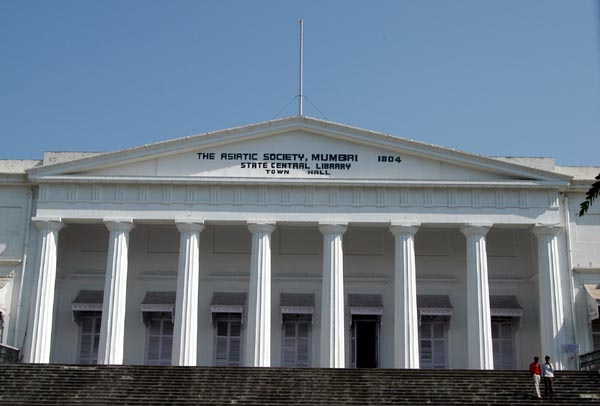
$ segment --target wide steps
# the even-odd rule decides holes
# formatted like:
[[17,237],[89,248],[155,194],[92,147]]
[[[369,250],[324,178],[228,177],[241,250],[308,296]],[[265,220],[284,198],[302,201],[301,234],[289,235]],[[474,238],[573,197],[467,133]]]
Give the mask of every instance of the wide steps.
[[[31,364],[0,364],[0,405],[166,405],[281,405],[286,404],[309,405],[449,405],[467,404],[488,405],[508,404],[523,405],[542,403],[533,397],[533,384],[530,374],[525,371],[422,370],[372,369],[312,369],[120,366],[35,365]],[[554,403],[575,405],[600,404],[600,373],[564,371],[556,374]]]

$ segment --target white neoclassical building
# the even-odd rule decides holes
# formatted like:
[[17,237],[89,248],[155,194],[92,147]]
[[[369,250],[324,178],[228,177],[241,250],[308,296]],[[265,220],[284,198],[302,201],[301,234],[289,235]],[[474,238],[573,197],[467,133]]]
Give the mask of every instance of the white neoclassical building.
[[428,368],[463,368],[484,369],[525,368],[534,355],[550,355],[561,369],[577,369],[577,355],[600,348],[598,309],[600,278],[600,207],[594,206],[586,217],[577,217],[578,206],[600,167],[557,167],[552,159],[485,157],[334,123],[299,116],[105,153],[47,153],[42,161],[0,160],[0,341],[21,350],[22,362],[245,366]]

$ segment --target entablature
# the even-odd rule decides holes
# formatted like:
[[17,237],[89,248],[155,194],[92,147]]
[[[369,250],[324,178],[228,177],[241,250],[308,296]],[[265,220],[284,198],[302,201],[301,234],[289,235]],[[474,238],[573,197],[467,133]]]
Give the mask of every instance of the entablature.
[[159,204],[178,204],[192,206],[200,205],[269,206],[316,206],[383,207],[396,208],[409,207],[440,208],[449,207],[477,208],[556,209],[559,205],[559,192],[551,188],[541,189],[510,186],[480,187],[460,185],[420,185],[406,184],[402,185],[352,184],[301,184],[295,185],[279,184],[275,185],[247,184],[148,184],[98,183],[77,183],[40,184],[38,202],[43,205],[51,203],[78,204],[101,206],[116,204],[134,204],[138,205]]

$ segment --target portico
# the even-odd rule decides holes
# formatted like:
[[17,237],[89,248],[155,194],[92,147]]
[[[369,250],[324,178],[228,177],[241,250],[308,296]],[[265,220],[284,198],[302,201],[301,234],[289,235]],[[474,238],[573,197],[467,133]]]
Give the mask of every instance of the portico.
[[[348,306],[348,294],[379,294],[383,299],[380,352],[395,360],[388,367],[419,368],[419,331],[423,317],[417,305],[417,294],[445,294],[452,298],[454,326],[462,324],[461,319],[473,322],[468,301],[462,304],[453,290],[468,291],[466,270],[453,271],[449,274],[433,273],[427,263],[435,258],[466,263],[468,243],[458,228],[424,226],[421,247],[405,242],[416,237],[415,226],[392,226],[393,234],[385,227],[341,225],[269,225],[263,232],[277,238],[268,248],[257,250],[252,240],[257,238],[248,229],[255,226],[179,223],[170,226],[142,224],[132,229],[133,244],[139,246],[129,257],[131,278],[126,282],[137,284],[135,291],[176,290],[172,362],[177,365],[211,364],[210,357],[197,354],[203,340],[210,342],[212,326],[209,317],[209,301],[215,291],[247,292],[248,298],[241,313],[245,338],[243,365],[276,366],[282,360],[278,355],[276,365],[270,359],[281,345],[277,337],[281,331],[282,315],[276,300],[280,293],[312,293],[317,298],[310,322],[313,334],[311,355],[319,366],[343,367],[349,364],[349,330],[351,322]],[[73,284],[81,289],[103,286],[102,280],[110,279],[97,262],[97,269],[71,269],[68,274],[58,278],[60,295],[73,291],[71,301],[79,290],[68,287]],[[157,231],[166,236],[179,238],[183,251],[159,254],[171,265],[164,266],[162,271],[148,268],[147,262],[158,253],[145,251],[142,256],[138,251],[140,245],[154,245]],[[246,234],[241,238],[248,245],[243,253],[235,242],[232,248],[240,258],[231,263],[231,271],[218,268],[219,257],[232,254],[218,253],[222,243],[235,234]],[[121,289],[121,296],[114,295],[113,301],[131,313],[126,320],[141,320],[139,305],[141,300],[126,294],[127,289]],[[88,232],[97,232],[101,225],[69,224],[61,232],[69,242],[75,235],[85,246]],[[528,274],[519,281],[506,280],[505,271],[486,280],[501,294],[511,290],[507,286],[519,285],[535,275]],[[61,247],[54,254],[73,262],[102,252],[71,246],[72,253]],[[313,253],[291,254],[288,246],[312,237],[321,239],[324,246],[322,252],[313,241]],[[342,230],[349,229],[350,240],[326,251],[324,245],[331,246],[322,230],[335,233],[330,238],[343,238]],[[124,329],[101,332],[112,337],[114,342],[126,343],[133,326]],[[491,321],[488,290],[488,330],[473,336],[491,348]],[[507,234],[517,234],[517,239],[534,240],[533,234],[525,229],[507,231],[500,229],[496,240]],[[430,237],[439,233],[451,236],[450,247],[435,247]],[[467,349],[493,369],[493,355],[491,351],[481,354],[468,345]],[[67,302],[54,323],[74,322]],[[253,278],[252,263],[262,264],[262,287]],[[381,252],[376,244],[359,247],[375,236],[384,246]],[[264,275],[268,263],[275,263],[276,272],[267,279]],[[98,351],[114,357],[115,350],[104,344]],[[470,343],[468,323],[466,330],[453,333],[459,338],[462,334]],[[112,264],[119,257],[113,250],[105,253]],[[454,255],[444,255],[444,251],[453,250],[457,245],[464,250]],[[412,289],[404,288],[398,296],[398,284],[412,285]],[[530,258],[519,258],[520,267],[528,265]],[[201,237],[190,247],[186,242],[195,236]],[[333,273],[338,275],[336,281],[324,282]],[[398,265],[399,258],[412,258],[415,265],[411,265],[410,259]],[[262,304],[263,310],[252,308],[252,302]],[[111,288],[104,286],[105,303]],[[337,324],[326,317],[338,314]],[[188,265],[181,265],[182,258],[191,258]],[[126,356],[116,363],[132,363]],[[197,244],[207,246],[204,252],[197,250]],[[533,303],[533,307],[537,312],[543,303]],[[328,257],[344,258],[339,262],[332,262]],[[103,237],[113,240],[108,229]],[[518,294],[520,301],[527,300],[523,294]],[[197,273],[196,278],[189,274],[195,269]],[[121,343],[120,357],[126,345]],[[52,351],[45,354],[50,361]],[[318,345],[319,329],[322,342]],[[271,254],[269,249],[276,249],[276,254]],[[193,304],[178,304],[187,300]],[[403,314],[406,320],[398,323]],[[57,347],[54,354],[61,353]]]
[[[562,219],[558,204],[559,188],[567,180],[561,175],[309,119],[297,118],[271,124],[172,141],[40,168],[29,173],[40,189],[35,221],[38,226],[39,258],[32,311],[31,362],[77,362],[82,327],[72,315],[71,303],[82,289],[104,291],[98,349],[99,364],[144,363],[151,351],[170,351],[172,365],[216,365],[217,359],[232,365],[275,367],[307,356],[309,366],[348,368],[361,337],[352,335],[354,319],[349,309],[348,294],[379,296],[383,306],[376,311],[366,308],[362,314],[378,326],[373,339],[378,367],[417,368],[435,356],[439,365],[455,368],[494,369],[494,314],[489,303],[491,295],[513,296],[523,309],[509,334],[514,368],[522,367],[540,346],[562,367],[569,362],[559,350],[565,323],[563,305],[545,294],[560,295],[565,276],[558,251]],[[140,305],[147,292],[175,292],[174,315],[161,312],[141,318]],[[315,301],[296,313],[281,311],[281,294],[313,295]],[[419,308],[422,295],[447,297],[452,308]],[[327,166],[328,174],[307,174],[326,163],[342,162],[347,166]]]

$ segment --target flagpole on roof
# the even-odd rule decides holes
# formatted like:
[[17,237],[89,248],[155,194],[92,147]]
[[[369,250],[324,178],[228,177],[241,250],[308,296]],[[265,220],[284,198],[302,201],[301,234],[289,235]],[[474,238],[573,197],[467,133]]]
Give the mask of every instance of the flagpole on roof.
[[303,117],[303,19],[299,19],[298,21],[300,28],[300,56],[299,77],[299,115]]

